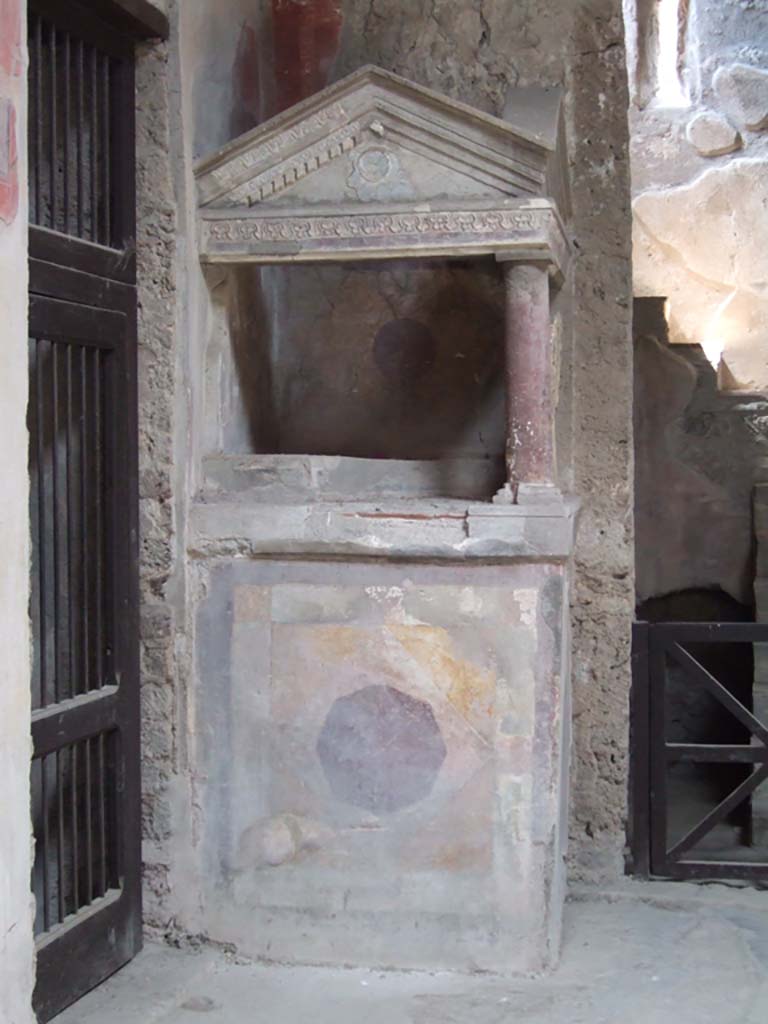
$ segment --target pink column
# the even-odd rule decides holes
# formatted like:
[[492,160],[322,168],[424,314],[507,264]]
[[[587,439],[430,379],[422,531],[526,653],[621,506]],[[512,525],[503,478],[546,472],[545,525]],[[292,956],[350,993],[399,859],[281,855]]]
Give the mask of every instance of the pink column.
[[517,502],[520,484],[554,485],[551,332],[549,294],[549,273],[546,263],[510,262],[504,264],[506,296],[506,364],[507,430],[506,456],[508,481],[512,501]]

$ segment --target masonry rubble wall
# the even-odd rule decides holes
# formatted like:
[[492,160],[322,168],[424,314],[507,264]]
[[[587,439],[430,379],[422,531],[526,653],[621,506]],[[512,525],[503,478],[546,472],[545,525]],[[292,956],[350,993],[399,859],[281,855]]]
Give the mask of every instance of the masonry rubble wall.
[[[700,346],[669,346],[660,301],[638,300],[635,329],[636,540],[638,557],[636,575],[638,603],[683,591],[721,590],[748,609],[753,605],[754,545],[752,497],[755,484],[766,480],[768,472],[768,401],[764,396],[719,389],[717,375]],[[648,303],[657,312],[648,316]]]
[[177,189],[172,158],[178,111],[170,96],[175,70],[171,44],[146,44],[140,48],[137,70],[137,134],[139,354],[140,454],[139,485],[141,545],[140,552],[141,601],[142,757],[143,844],[145,892],[145,919],[150,929],[166,911],[171,889],[169,875],[171,856],[167,847],[179,824],[174,815],[173,792],[181,783],[183,724],[179,664],[184,633],[183,604],[177,598],[179,578],[183,579],[183,562],[178,557],[178,496],[184,491],[175,460],[178,408],[184,406],[177,394],[176,362],[178,350],[178,230]]
[[653,6],[626,0],[627,18],[635,20],[637,37],[630,51],[632,102],[630,110],[634,233],[634,283],[636,296],[663,296],[668,299],[669,340],[673,344],[701,344],[719,370],[721,387],[739,390],[763,390],[768,383],[768,305],[762,284],[768,271],[761,231],[754,229],[764,220],[768,153],[768,26],[763,3],[726,3],[710,0],[684,6],[678,57],[681,94],[676,106],[665,105],[664,94],[659,95],[659,67],[637,59],[643,47],[653,49]]

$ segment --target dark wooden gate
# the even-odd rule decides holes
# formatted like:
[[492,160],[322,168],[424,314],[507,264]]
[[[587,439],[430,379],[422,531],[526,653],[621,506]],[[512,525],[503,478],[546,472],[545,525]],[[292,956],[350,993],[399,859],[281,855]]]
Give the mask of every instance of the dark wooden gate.
[[632,767],[630,841],[633,874],[675,879],[736,878],[768,882],[768,721],[762,720],[760,709],[753,706],[754,680],[762,677],[768,648],[768,625],[749,623],[636,623],[633,635],[633,685],[631,719]]
[[32,564],[31,613],[34,644],[32,684],[32,789],[35,853],[32,884],[36,900],[37,980],[34,1003],[40,1020],[44,1022],[129,960],[141,946],[137,527],[137,449],[134,128],[134,46],[138,36],[153,34],[140,26],[141,2],[121,4],[32,0],[29,19],[29,197],[30,205],[29,408]]

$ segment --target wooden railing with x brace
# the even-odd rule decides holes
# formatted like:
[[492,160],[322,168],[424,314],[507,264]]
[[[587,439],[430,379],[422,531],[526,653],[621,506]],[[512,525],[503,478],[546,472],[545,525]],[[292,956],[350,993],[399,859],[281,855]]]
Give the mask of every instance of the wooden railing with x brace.
[[[631,716],[632,780],[631,789],[631,869],[634,874],[670,878],[739,878],[768,880],[768,844],[764,849],[744,843],[727,848],[721,856],[711,850],[704,856],[695,848],[740,807],[752,812],[748,802],[763,783],[768,790],[768,728],[736,694],[733,679],[717,677],[703,662],[702,650],[717,650],[711,645],[768,645],[768,625],[745,623],[635,623],[633,635],[633,690]],[[728,794],[711,800],[713,806],[680,835],[670,836],[670,771],[679,764],[743,766]],[[745,742],[679,742],[670,740],[669,685],[674,670],[678,701],[689,696],[695,703],[706,694],[742,733]],[[719,658],[719,666],[728,660]]]

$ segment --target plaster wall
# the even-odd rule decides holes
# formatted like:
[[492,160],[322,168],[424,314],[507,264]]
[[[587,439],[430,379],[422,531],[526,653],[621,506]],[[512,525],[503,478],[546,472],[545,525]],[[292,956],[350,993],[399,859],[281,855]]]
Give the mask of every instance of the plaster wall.
[[457,456],[501,462],[504,449],[504,400],[503,395],[504,297],[501,271],[491,259],[456,263],[394,261],[388,264],[257,269],[248,267],[226,272],[214,298],[216,324],[207,351],[206,407],[211,451],[337,455],[377,459],[434,459]]
[[0,636],[4,652],[0,674],[0,776],[2,780],[2,829],[0,833],[0,1020],[9,1024],[32,1024],[31,998],[34,981],[33,910],[30,889],[32,842],[30,816],[29,769],[31,754],[30,719],[30,663],[28,613],[29,549],[26,406],[27,398],[27,311],[26,172],[25,5],[18,0],[1,0],[0,5],[0,307],[3,311],[0,339],[3,355],[3,372],[0,378],[0,476],[3,482],[0,503]]
[[205,346],[216,324],[216,292],[223,278],[203,279],[195,260],[191,168],[193,156],[210,150],[274,111],[364,63],[372,61],[494,113],[501,113],[508,87],[531,83],[564,84],[574,198],[576,259],[558,314],[562,356],[559,368],[558,450],[561,484],[582,497],[571,620],[573,630],[575,758],[572,776],[571,841],[573,873],[595,879],[614,878],[622,869],[626,783],[626,713],[629,684],[629,640],[632,611],[628,177],[623,32],[619,0],[586,0],[572,4],[482,2],[476,5],[327,2],[308,15],[304,3],[190,2],[169,5],[174,30],[168,58],[157,49],[142,62],[146,133],[142,135],[142,245],[149,246],[141,284],[147,342],[142,371],[144,640],[147,904],[149,925],[165,932],[204,930],[200,889],[202,758],[196,747],[206,728],[205,715],[190,691],[196,603],[209,587],[206,575],[187,555],[190,500],[199,487],[202,455],[211,451],[211,429],[202,413],[207,387]]

